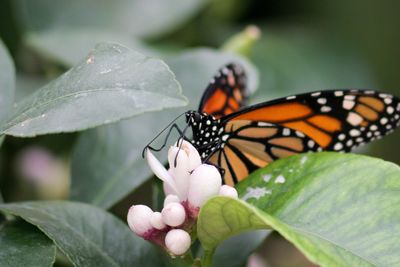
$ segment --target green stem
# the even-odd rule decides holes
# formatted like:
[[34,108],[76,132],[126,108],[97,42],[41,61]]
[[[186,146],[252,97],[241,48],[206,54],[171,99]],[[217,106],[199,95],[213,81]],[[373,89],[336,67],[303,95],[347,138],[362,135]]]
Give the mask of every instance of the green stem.
[[214,254],[215,250],[214,249],[212,250],[205,250],[204,253],[203,257],[201,261],[201,267],[211,267],[212,265],[212,261]]

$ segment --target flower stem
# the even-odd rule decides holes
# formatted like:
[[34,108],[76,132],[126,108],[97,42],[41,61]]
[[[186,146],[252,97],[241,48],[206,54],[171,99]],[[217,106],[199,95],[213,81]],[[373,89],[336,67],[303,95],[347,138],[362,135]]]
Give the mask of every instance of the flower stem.
[[205,250],[204,253],[203,257],[201,261],[201,267],[211,267],[212,265],[212,261],[214,254],[215,250],[214,249],[212,250]]

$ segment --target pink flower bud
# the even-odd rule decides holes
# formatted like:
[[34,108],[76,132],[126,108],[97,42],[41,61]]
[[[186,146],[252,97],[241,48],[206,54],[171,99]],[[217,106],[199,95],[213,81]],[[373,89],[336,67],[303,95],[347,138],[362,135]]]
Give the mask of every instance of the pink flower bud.
[[238,198],[238,194],[237,190],[233,187],[226,185],[222,185],[220,191],[219,190],[219,195],[224,196],[226,196],[234,198]]
[[189,249],[191,244],[191,240],[190,236],[186,231],[179,229],[173,229],[168,232],[165,238],[165,244],[167,248],[172,254],[177,255],[182,255]]
[[151,217],[150,220],[150,224],[156,229],[161,230],[165,228],[166,226],[166,225],[163,221],[162,216],[160,212],[154,212]]
[[170,203],[178,203],[180,202],[180,198],[179,200],[178,196],[170,194],[171,195],[167,195],[164,201],[164,202],[163,206],[165,207],[166,206]]
[[166,205],[161,212],[163,221],[166,224],[173,227],[176,227],[183,224],[185,220],[186,217],[186,213],[184,207],[179,203],[174,202]]
[[148,206],[142,205],[134,205],[132,206],[131,206],[128,212],[127,217],[128,224],[131,230],[140,236],[144,236],[146,232],[147,232],[153,228],[150,222],[150,219],[153,213],[153,212]]
[[190,182],[188,196],[188,201],[191,206],[196,207],[200,207],[210,198],[214,196],[218,195],[220,190],[222,181],[221,176],[219,172],[215,166],[206,164],[202,164],[194,170],[190,177]]

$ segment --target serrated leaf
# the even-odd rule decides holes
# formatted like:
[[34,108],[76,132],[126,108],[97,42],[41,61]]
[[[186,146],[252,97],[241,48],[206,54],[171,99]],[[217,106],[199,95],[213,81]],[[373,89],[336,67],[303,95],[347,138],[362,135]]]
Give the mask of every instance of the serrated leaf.
[[57,0],[38,0],[34,2],[23,0],[16,1],[15,9],[22,25],[27,29],[39,31],[41,30],[54,29],[60,31],[73,28],[85,28],[106,30],[112,32],[120,32],[125,34],[143,37],[156,37],[171,31],[185,22],[193,16],[205,5],[207,1],[201,0],[153,0],[149,1],[131,0],[119,0],[111,2],[90,0],[82,2],[76,2]]
[[198,235],[202,243],[207,249],[212,250],[224,239],[234,234],[247,230],[263,228],[273,228],[296,246],[311,260],[320,266],[395,266],[400,264],[400,259],[397,252],[400,251],[400,194],[400,170],[399,166],[373,158],[349,154],[325,153],[299,155],[276,161],[265,168],[255,172],[237,186],[241,197],[249,202],[223,197],[217,197],[209,201],[202,207],[198,223]]
[[15,68],[12,59],[3,43],[0,38],[0,98],[0,122],[6,117],[12,106],[14,100],[15,88]]
[[16,220],[14,221],[4,222],[0,227],[0,266],[4,267],[25,266],[39,267],[52,266],[55,260],[56,252],[56,248],[53,242],[44,234],[34,226],[21,220]]
[[34,93],[29,97],[18,103],[10,116],[1,127],[1,133],[21,137],[52,133],[68,132],[77,131],[125,119],[145,112],[185,105],[187,100],[181,95],[181,89],[173,74],[161,60],[150,58],[122,46],[114,44],[100,44],[79,64],[54,81]]
[[[255,91],[258,81],[257,72],[249,62],[240,57],[210,49],[195,49],[183,53],[173,58],[168,59],[167,62],[176,75],[190,101],[189,106],[183,108],[146,114],[128,121],[88,131],[82,134],[78,140],[72,162],[72,180],[71,195],[72,199],[90,203],[105,208],[110,207],[149,178],[151,174],[146,162],[141,158],[141,153],[145,145],[164,127],[181,113],[191,109],[197,109],[201,96],[209,81],[217,70],[225,64],[232,61],[239,62],[244,66],[249,77],[250,89]],[[159,159],[166,160],[165,154],[159,154]],[[175,142],[172,136],[169,144]]]
[[130,231],[128,227],[112,215],[98,208],[86,204],[70,202],[38,202],[26,202],[11,204],[0,204],[0,211],[17,216],[36,226],[50,238],[75,266],[158,266],[159,260],[156,252],[150,243],[138,237]]

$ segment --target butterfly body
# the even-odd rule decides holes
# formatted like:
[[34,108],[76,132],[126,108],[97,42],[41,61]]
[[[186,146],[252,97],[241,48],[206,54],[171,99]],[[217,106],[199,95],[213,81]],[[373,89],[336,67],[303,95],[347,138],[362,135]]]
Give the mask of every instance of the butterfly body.
[[186,119],[187,124],[191,127],[193,135],[191,140],[192,144],[196,147],[203,161],[214,151],[220,148],[223,143],[222,140],[222,136],[224,128],[219,119],[217,119],[213,116],[206,113],[201,113],[197,111],[189,111],[185,113]]

